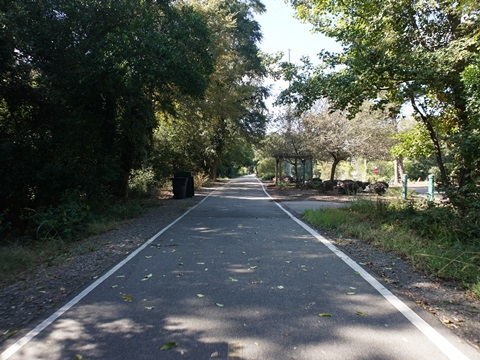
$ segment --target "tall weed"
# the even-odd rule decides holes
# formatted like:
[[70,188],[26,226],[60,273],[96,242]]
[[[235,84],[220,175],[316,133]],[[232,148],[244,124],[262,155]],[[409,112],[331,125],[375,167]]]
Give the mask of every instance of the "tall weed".
[[194,185],[194,189],[197,190],[201,189],[209,180],[209,176],[207,174],[203,173],[196,173],[193,177]]
[[89,207],[79,193],[68,193],[63,196],[59,205],[40,211],[34,211],[32,215],[27,218],[34,227],[30,229],[30,233],[38,240],[58,239],[67,240],[72,240],[83,228],[86,220],[89,215],[90,211]]

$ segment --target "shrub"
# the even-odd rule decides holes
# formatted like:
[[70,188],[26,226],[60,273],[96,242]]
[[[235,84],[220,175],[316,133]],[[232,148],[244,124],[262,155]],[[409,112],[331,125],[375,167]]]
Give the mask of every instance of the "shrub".
[[274,179],[275,178],[275,174],[271,173],[267,173],[267,174],[262,175],[261,179],[266,181],[270,181]]
[[152,167],[149,167],[144,169],[132,170],[130,174],[129,181],[129,188],[130,194],[136,197],[147,197],[152,195],[156,187],[155,174]]
[[275,162],[277,161],[273,158],[266,158],[259,161],[257,166],[256,168],[256,172],[258,177],[263,178],[263,176],[273,174],[275,173]]
[[194,184],[195,191],[203,187],[203,185],[209,181],[209,177],[207,174],[203,173],[198,173],[193,176]]
[[74,239],[76,234],[81,231],[90,212],[89,207],[79,193],[72,192],[64,195],[61,200],[58,206],[48,208],[42,211],[35,211],[28,219],[35,228],[29,231],[34,233],[36,240],[56,239],[69,240]]

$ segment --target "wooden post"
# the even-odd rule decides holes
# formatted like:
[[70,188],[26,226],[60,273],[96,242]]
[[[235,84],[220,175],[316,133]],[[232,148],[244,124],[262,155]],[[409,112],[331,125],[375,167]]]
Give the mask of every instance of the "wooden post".
[[305,178],[306,172],[306,160],[307,159],[303,158],[300,160],[302,161],[303,171],[303,176],[302,178],[304,184],[306,181],[306,176]]
[[434,175],[430,174],[429,176],[428,174],[428,183],[429,181],[428,190],[428,200],[429,202],[433,202],[435,200],[434,193]]
[[314,166],[316,166],[316,160],[314,164],[313,160],[314,160],[312,156],[311,161],[311,173],[310,175],[312,180],[314,176],[313,172],[314,170]]
[[295,159],[295,173],[296,177],[295,175],[296,183],[298,184],[299,177],[298,176],[298,161],[296,157]]
[[[280,177],[281,175],[282,177],[282,161],[279,161],[279,179]],[[280,182],[281,184],[281,181]]]
[[279,160],[276,156],[275,159],[275,185],[278,185],[278,170]]
[[403,174],[403,180],[402,193],[402,197],[405,201],[407,199],[408,183],[408,176],[407,174]]

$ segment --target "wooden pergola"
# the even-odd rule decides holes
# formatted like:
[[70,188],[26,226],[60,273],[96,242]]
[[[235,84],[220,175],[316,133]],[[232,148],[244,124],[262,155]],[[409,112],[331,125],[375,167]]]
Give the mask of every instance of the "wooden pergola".
[[306,179],[306,164],[308,160],[310,163],[310,169],[309,180],[311,180],[313,172],[313,157],[308,154],[293,154],[283,153],[281,154],[275,154],[274,157],[276,161],[275,166],[275,184],[278,185],[278,181],[282,173],[282,168],[281,164],[283,161],[287,161],[294,166],[295,170],[295,178],[297,185],[299,182],[299,178],[298,163],[300,161],[302,165],[302,178],[304,182]]

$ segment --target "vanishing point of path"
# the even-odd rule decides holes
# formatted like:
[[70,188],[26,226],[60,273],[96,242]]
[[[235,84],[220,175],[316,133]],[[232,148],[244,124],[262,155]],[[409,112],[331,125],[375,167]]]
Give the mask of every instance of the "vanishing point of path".
[[232,360],[397,359],[456,359],[479,359],[478,352],[461,341],[444,328],[429,324],[431,317],[407,301],[403,303],[360,267],[308,227],[292,217],[268,197],[259,181],[253,177],[244,177],[233,181],[212,194],[172,225],[162,230],[123,262],[97,280],[69,303],[12,346],[1,349],[1,359],[129,359],[228,359]]

